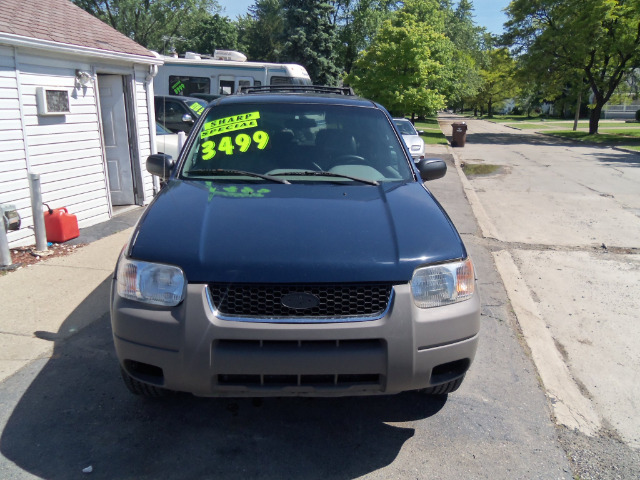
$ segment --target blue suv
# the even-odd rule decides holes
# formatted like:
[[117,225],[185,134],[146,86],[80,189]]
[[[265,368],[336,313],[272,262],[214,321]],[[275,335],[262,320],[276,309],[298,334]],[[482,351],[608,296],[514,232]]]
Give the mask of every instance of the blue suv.
[[447,394],[458,389],[474,357],[478,340],[480,309],[473,264],[455,227],[423,182],[443,177],[447,169],[444,161],[423,159],[415,164],[388,112],[377,103],[354,96],[350,89],[306,86],[256,87],[213,101],[202,114],[177,160],[162,154],[149,156],[146,169],[167,182],[143,214],[116,265],[111,292],[111,317],[115,346],[125,383],[133,393],[152,397],[179,390],[201,396],[334,396],[389,394],[419,389],[430,394]]

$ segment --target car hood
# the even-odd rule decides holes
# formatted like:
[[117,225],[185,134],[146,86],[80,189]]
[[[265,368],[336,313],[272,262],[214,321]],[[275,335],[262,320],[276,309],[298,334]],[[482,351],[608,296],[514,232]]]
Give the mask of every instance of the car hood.
[[177,265],[183,269],[189,282],[250,282],[305,283],[338,282],[408,282],[416,266],[465,257],[466,252],[457,232],[439,204],[420,183],[383,183],[379,186],[295,183],[290,185],[255,183],[233,184],[171,180],[141,217],[128,253],[134,259]]

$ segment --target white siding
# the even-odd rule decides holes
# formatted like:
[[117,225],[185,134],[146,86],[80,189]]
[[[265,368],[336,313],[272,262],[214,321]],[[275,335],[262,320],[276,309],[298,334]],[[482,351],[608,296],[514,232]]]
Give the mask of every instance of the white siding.
[[[109,199],[104,180],[105,172],[103,160],[95,93],[92,84],[84,88],[75,89],[75,73],[78,63],[69,60],[19,55],[21,94],[26,135],[31,172],[40,174],[43,201],[53,208],[66,207],[69,212],[77,216],[81,228],[109,218]],[[70,113],[63,116],[37,116],[36,89],[41,86],[66,88],[70,93]]]
[[[53,208],[67,207],[69,212],[77,216],[81,228],[107,220],[109,216],[109,198],[101,137],[99,112],[93,83],[79,89],[75,88],[75,70],[99,71],[104,68],[131,74],[131,66],[93,64],[86,58],[80,61],[74,57],[41,56],[17,49],[17,66],[14,57],[14,49],[0,45],[0,203],[16,204],[22,219],[21,230],[7,234],[12,247],[34,243],[32,216],[27,171],[40,174],[43,201]],[[150,202],[153,196],[152,177],[146,171],[146,159],[150,152],[146,78],[148,66],[135,67],[134,114],[137,124],[139,158],[132,160],[140,163],[145,204]],[[62,116],[41,116],[37,114],[36,89],[41,86],[66,88],[70,93],[70,113]]]
[[[18,97],[18,84],[15,66],[13,49],[8,47],[0,46],[0,204],[14,204],[23,220],[23,226],[30,224],[31,215],[30,196],[27,178],[27,167],[25,147],[23,136]],[[15,232],[8,232],[8,239],[12,245],[17,242],[28,241],[31,236],[31,230],[23,228]]]
[[153,199],[153,176],[146,171],[146,159],[151,153],[149,125],[149,115],[147,99],[148,87],[145,81],[147,75],[148,69],[137,68],[135,72],[135,86],[134,99],[136,103],[138,138],[138,150],[140,157],[140,162],[142,175],[144,196],[144,203],[147,204]]

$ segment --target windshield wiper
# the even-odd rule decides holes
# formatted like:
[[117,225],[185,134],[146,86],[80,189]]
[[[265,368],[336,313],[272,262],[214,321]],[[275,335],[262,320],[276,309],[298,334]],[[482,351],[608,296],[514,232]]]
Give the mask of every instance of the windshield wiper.
[[284,179],[277,178],[274,176],[245,171],[241,170],[229,169],[196,169],[188,172],[188,175],[210,175],[214,176],[219,175],[239,175],[259,178],[278,183],[286,184],[290,184],[290,182]]
[[333,172],[321,171],[305,171],[295,170],[297,171],[283,172],[279,172],[273,175],[282,176],[280,175],[289,176],[324,176],[341,178],[348,179],[370,185],[376,186],[380,185],[378,181],[365,179],[348,175]]

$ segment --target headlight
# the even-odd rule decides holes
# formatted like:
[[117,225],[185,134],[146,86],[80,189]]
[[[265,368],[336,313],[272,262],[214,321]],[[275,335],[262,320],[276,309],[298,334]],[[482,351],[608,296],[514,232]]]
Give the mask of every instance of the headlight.
[[414,272],[411,282],[411,287],[414,303],[421,308],[428,308],[441,306],[466,300],[473,296],[475,288],[474,270],[472,262],[470,258],[462,261],[418,268]]
[[122,257],[118,265],[117,274],[117,293],[124,298],[154,305],[174,306],[180,303],[184,297],[185,277],[183,272],[179,267],[133,260]]

